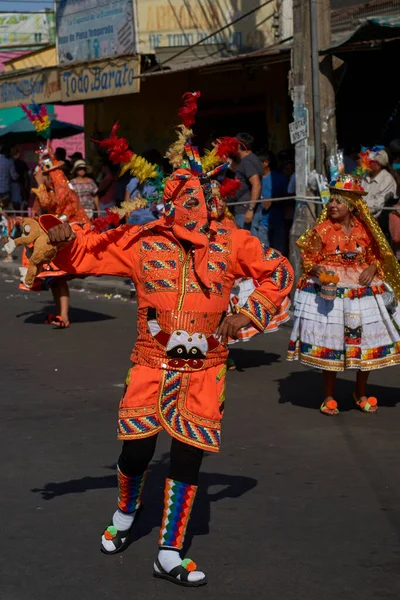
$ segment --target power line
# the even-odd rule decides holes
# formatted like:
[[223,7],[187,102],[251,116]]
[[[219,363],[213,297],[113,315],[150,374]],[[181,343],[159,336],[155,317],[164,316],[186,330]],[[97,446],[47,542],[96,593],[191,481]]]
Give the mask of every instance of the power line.
[[240,21],[246,18],[252,14],[258,11],[262,8],[276,0],[266,0],[265,2],[245,13],[236,19],[232,20],[231,22],[216,30],[211,33],[202,39],[191,45],[186,47],[172,56],[168,58],[164,61],[152,67],[144,73],[150,73],[162,67],[176,58],[198,46],[202,44],[207,40],[211,38],[220,33],[226,29],[231,27]]

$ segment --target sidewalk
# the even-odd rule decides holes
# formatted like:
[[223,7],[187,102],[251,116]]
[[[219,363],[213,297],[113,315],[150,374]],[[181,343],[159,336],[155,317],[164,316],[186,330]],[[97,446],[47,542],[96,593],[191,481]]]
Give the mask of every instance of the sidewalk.
[[[130,280],[124,279],[117,277],[106,276],[98,277],[89,276],[83,279],[72,279],[69,283],[70,288],[74,290],[81,290],[88,292],[104,295],[118,295],[124,298],[131,298]],[[19,271],[21,264],[20,256],[17,256],[18,252],[13,255],[18,257],[16,257],[12,263],[2,261],[3,253],[0,254],[0,274],[13,278],[19,281],[20,276]]]

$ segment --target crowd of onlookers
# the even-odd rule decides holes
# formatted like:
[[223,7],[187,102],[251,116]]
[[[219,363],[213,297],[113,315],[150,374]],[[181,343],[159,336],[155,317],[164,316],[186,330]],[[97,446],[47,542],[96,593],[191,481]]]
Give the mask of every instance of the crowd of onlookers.
[[[294,160],[290,151],[278,154],[279,164],[273,153],[267,152],[256,155],[253,151],[254,138],[245,132],[236,136],[239,142],[239,152],[231,167],[242,184],[241,188],[236,198],[237,203],[234,209],[236,223],[239,227],[247,229],[265,243],[288,255],[289,234],[294,215],[295,202],[289,198],[296,195]],[[378,221],[384,233],[390,241],[398,259],[400,260],[400,140],[394,140],[387,149],[380,147],[368,152],[369,174],[364,174],[362,184],[367,193],[365,200],[372,214]],[[344,172],[353,174],[359,166],[360,147],[347,149],[344,156]],[[282,198],[277,202],[270,201],[277,198]]]
[[[249,133],[240,133],[236,135],[239,151],[232,159],[230,168],[226,175],[240,180],[241,186],[235,198],[231,199],[231,209],[237,226],[248,230],[262,241],[287,255],[289,244],[289,233],[294,217],[296,188],[294,150],[290,149],[276,154],[268,150],[254,153],[254,139]],[[71,187],[76,191],[89,218],[106,214],[106,210],[144,193],[148,197],[152,194],[151,183],[143,190],[138,180],[127,172],[119,178],[119,169],[110,163],[105,156],[99,156],[99,162],[95,171],[79,151],[68,157],[65,148],[60,147],[55,149],[55,157],[61,164]],[[371,163],[371,173],[363,182],[367,192],[366,201],[372,213],[379,221],[384,232],[391,241],[398,258],[400,259],[400,210],[387,211],[383,208],[398,205],[400,182],[400,140],[394,140],[387,149],[379,149]],[[20,157],[19,149],[15,146],[9,150],[3,147],[0,152],[0,206],[17,214],[27,210],[33,205],[34,197],[30,190],[35,186],[34,174]],[[129,224],[143,224],[157,218],[159,214],[156,203],[148,208],[139,209],[130,215]],[[166,177],[172,168],[157,150],[148,150],[141,155],[154,165],[155,163]],[[357,167],[360,148],[349,148],[344,154],[344,171],[352,174]],[[284,199],[276,202],[271,201],[278,198]]]

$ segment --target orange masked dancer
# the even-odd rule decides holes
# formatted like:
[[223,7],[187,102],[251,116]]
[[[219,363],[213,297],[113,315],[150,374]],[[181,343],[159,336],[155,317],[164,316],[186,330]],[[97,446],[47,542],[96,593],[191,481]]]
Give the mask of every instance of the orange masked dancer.
[[[180,111],[183,121],[180,137],[187,158],[186,166],[176,169],[166,182],[163,195],[165,214],[158,220],[142,226],[125,225],[102,234],[75,233],[66,223],[49,230],[52,241],[60,244],[55,263],[67,272],[119,276],[133,279],[137,290],[138,313],[137,339],[131,357],[133,365],[127,379],[125,393],[119,406],[118,437],[124,443],[118,463],[119,498],[118,507],[102,537],[102,551],[108,554],[120,552],[127,544],[131,529],[140,512],[142,492],[148,466],[154,452],[158,433],[163,429],[172,436],[170,469],[165,485],[165,502],[159,540],[159,550],[154,565],[154,575],[187,586],[198,586],[206,583],[206,577],[191,560],[180,556],[191,509],[197,490],[198,475],[204,451],[218,452],[220,447],[221,423],[224,410],[227,339],[236,337],[241,328],[250,324],[263,332],[289,293],[293,282],[293,272],[286,258],[263,245],[246,231],[229,228],[210,218],[214,209],[210,173],[203,172],[197,149],[189,142],[198,93],[185,95],[185,107]],[[237,314],[226,317],[232,283],[241,276],[255,279],[260,284]],[[123,150],[123,140],[116,138],[114,129],[114,145],[120,149],[113,158],[125,164],[137,165],[140,161],[130,150]]]

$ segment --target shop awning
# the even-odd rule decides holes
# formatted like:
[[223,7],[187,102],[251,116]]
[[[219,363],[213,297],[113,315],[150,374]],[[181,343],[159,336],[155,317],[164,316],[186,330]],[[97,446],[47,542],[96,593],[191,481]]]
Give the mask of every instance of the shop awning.
[[345,37],[341,36],[339,39],[335,39],[329,47],[319,52],[322,54],[336,53],[337,51],[344,52],[347,50],[359,48],[366,45],[371,45],[375,42],[386,41],[392,41],[396,39],[400,39],[400,15],[386,16],[371,17],[362,21],[355,31],[348,33]]
[[[144,79],[148,77],[190,70],[209,69],[222,69],[233,68],[242,64],[250,62],[255,65],[271,64],[275,62],[285,62],[290,60],[290,52],[292,45],[292,40],[291,38],[286,41],[262,48],[258,50],[240,54],[223,57],[217,55],[220,51],[220,47],[214,46],[210,47],[202,51],[201,47],[184,49],[178,47],[172,48],[168,48],[168,52],[162,49],[157,51],[156,56],[158,56],[159,64],[140,74],[140,78]],[[193,56],[196,49],[197,56]]]
[[[38,135],[33,125],[27,117],[13,123],[8,127],[1,130],[0,141],[3,144],[7,143],[12,144],[18,144],[36,142],[38,139]],[[55,119],[54,118],[51,122],[50,132],[51,130],[51,138],[61,139],[81,133],[85,130],[83,127]]]

